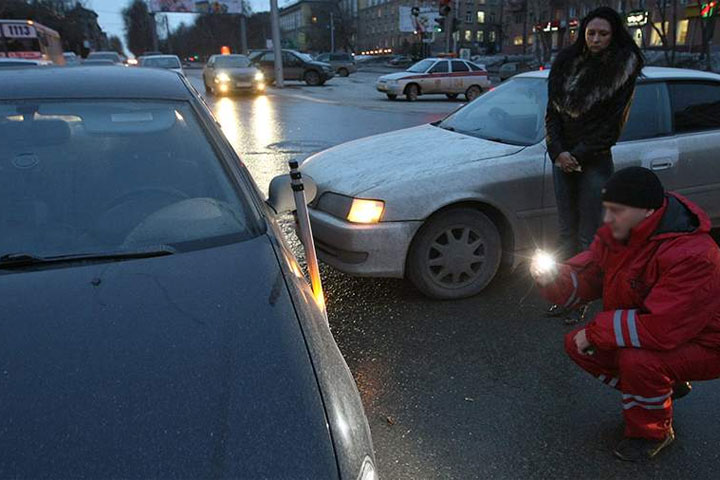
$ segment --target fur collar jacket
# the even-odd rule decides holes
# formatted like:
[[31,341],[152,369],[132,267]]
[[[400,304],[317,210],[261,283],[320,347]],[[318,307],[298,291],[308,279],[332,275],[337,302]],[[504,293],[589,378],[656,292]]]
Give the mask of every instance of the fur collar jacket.
[[609,49],[599,54],[587,53],[576,55],[570,50],[564,50],[558,56],[551,69],[549,80],[549,99],[553,108],[557,111],[575,119],[579,118],[591,110],[596,105],[610,99],[630,81],[634,82],[640,71],[640,63],[638,57],[631,49]]

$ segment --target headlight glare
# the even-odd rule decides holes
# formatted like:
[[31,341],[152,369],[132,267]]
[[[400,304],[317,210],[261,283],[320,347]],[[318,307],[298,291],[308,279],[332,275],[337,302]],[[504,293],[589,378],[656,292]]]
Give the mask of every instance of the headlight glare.
[[263,72],[257,72],[254,77],[255,81],[260,82],[264,81],[265,78]]
[[380,220],[384,211],[384,202],[379,200],[371,200],[354,198],[349,212],[347,218],[348,221],[355,223],[363,223],[367,224],[378,223]]
[[220,73],[215,77],[216,82],[222,83],[226,83],[231,81],[231,80],[230,76],[226,73]]

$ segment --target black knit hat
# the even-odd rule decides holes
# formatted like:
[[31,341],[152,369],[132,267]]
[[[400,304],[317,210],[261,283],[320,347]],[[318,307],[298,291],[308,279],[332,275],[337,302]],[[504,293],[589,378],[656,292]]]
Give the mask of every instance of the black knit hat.
[[633,207],[651,209],[658,209],[663,205],[664,197],[664,188],[658,177],[651,170],[641,167],[630,167],[620,170],[614,173],[607,182],[602,191],[602,197],[603,201],[611,202]]

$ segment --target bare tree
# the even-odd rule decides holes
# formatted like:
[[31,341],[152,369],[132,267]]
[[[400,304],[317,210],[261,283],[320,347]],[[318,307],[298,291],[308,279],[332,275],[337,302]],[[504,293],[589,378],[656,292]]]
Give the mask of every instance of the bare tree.
[[651,14],[660,22],[651,21],[651,26],[660,39],[665,57],[666,63],[669,67],[675,65],[675,58],[677,38],[676,26],[677,24],[677,14],[678,0],[656,0],[654,9]]

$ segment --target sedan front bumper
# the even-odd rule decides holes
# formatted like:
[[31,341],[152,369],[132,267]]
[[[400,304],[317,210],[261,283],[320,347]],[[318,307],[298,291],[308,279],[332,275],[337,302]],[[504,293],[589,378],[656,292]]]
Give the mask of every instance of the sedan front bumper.
[[421,225],[422,221],[392,222],[381,222],[377,224],[357,224],[348,222],[316,209],[309,209],[311,224],[316,248],[319,259],[341,271],[355,276],[403,278],[405,270],[405,261],[411,240]]
[[398,95],[402,94],[402,87],[398,83],[376,82],[376,89],[382,93]]

